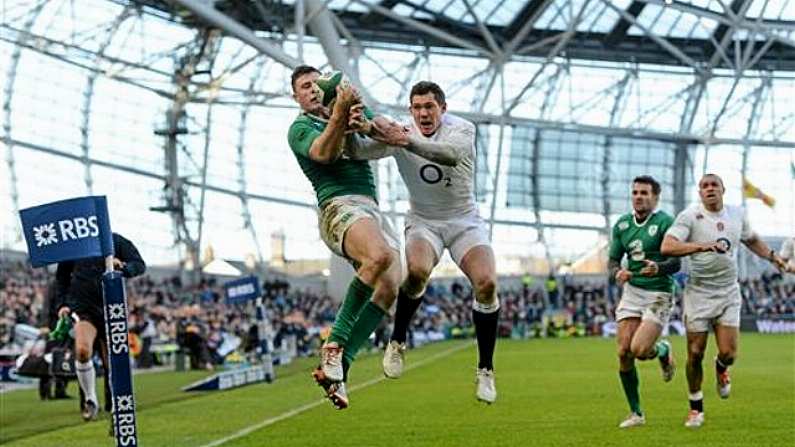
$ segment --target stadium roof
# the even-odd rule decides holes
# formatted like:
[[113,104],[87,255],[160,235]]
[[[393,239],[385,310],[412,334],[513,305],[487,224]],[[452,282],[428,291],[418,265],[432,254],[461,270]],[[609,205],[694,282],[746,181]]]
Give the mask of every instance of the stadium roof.
[[[700,69],[717,68],[736,69],[750,59],[759,70],[795,70],[795,0],[506,0],[329,0],[327,5],[355,39],[390,44],[461,48],[489,57],[547,56],[554,47],[563,55],[579,59],[693,66]],[[289,34],[296,29],[295,0],[222,1],[214,1],[214,8],[254,30]],[[166,1],[142,0],[134,2],[155,9],[184,22],[196,24],[181,6],[202,3],[197,0]]]
[[[749,198],[755,229],[765,236],[790,234],[795,217],[795,114],[790,104],[795,88],[792,26],[794,0],[739,2],[584,1],[390,0],[207,1],[7,0],[0,11],[0,84],[3,90],[0,145],[6,159],[0,170],[1,247],[22,249],[16,209],[84,194],[108,194],[115,228],[137,241],[148,257],[169,263],[195,256],[209,246],[228,259],[281,257],[296,260],[327,254],[315,230],[315,200],[311,186],[290,157],[284,133],[297,111],[290,90],[290,68],[306,61],[324,70],[333,67],[357,77],[372,108],[404,119],[411,84],[430,79],[446,89],[448,110],[478,125],[476,196],[493,232],[492,242],[503,269],[522,270],[521,258],[584,254],[603,240],[616,216],[628,209],[630,180],[640,173],[652,174],[663,184],[662,208],[674,213],[696,198],[693,182],[702,172],[720,172],[726,181],[730,203],[745,203],[741,187],[744,177],[778,200],[775,210]],[[378,162],[379,200],[398,226],[408,208],[407,193],[390,159]],[[282,234],[282,250],[272,247],[274,234]]]

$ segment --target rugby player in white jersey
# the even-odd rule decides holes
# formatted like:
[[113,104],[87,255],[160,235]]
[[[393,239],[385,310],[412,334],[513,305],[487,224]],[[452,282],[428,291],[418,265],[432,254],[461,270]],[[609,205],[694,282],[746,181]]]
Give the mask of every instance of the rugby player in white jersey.
[[708,332],[711,326],[714,331],[718,352],[715,362],[717,390],[720,397],[724,399],[729,397],[731,384],[728,369],[736,358],[740,321],[741,299],[737,271],[737,257],[740,241],[756,255],[768,260],[781,270],[787,269],[784,261],[760,239],[750,226],[745,210],[741,207],[724,205],[723,200],[725,189],[722,179],[714,174],[705,174],[699,182],[700,203],[691,206],[680,213],[664,238],[661,248],[662,256],[690,256],[689,277],[684,291],[683,311],[687,335],[688,353],[686,372],[689,389],[690,410],[685,423],[685,427],[698,428],[704,423],[703,396],[701,389],[703,377],[702,362],[706,346]]
[[[388,146],[375,142],[357,147],[350,155],[355,158],[376,158],[394,156],[403,179],[410,193],[410,210],[405,221],[407,276],[400,289],[395,317],[395,326],[383,360],[384,374],[391,379],[401,377],[405,358],[407,328],[420,303],[431,273],[446,249],[471,282],[474,292],[472,316],[478,344],[478,366],[476,374],[476,397],[483,402],[493,403],[497,396],[494,378],[493,355],[496,342],[499,308],[495,261],[486,224],[479,214],[474,192],[475,170],[475,126],[470,122],[447,113],[444,91],[435,83],[423,81],[414,85],[410,93],[410,111],[413,122],[405,126],[407,138],[400,147]],[[361,114],[352,113],[351,120],[361,119]]]

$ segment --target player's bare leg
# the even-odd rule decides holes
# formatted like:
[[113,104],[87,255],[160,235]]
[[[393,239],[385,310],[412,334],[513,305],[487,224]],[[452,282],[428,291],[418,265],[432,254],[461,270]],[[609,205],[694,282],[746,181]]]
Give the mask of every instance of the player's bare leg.
[[691,428],[697,428],[704,424],[703,395],[701,388],[703,380],[703,374],[702,363],[706,346],[708,332],[687,332],[687,342],[688,348],[686,374],[688,383],[690,410],[684,426]]
[[728,369],[734,362],[736,357],[739,334],[738,327],[726,326],[718,324],[714,328],[718,354],[715,360],[716,378],[716,385],[719,396],[725,400],[729,397],[731,389],[731,382]]
[[633,356],[639,360],[644,360],[659,359],[662,371],[662,377],[665,382],[671,381],[675,372],[675,362],[670,342],[666,340],[658,340],[662,332],[662,326],[654,321],[647,319],[642,321],[633,335],[630,348]]
[[[337,408],[345,408],[348,404],[344,386],[334,385],[345,381],[347,371],[358,350],[384,315],[395,298],[399,274],[398,253],[388,245],[377,222],[370,218],[362,218],[353,223],[345,233],[344,250],[347,255],[358,263],[359,267],[337,316],[329,341],[321,349],[321,364],[312,374],[316,382],[320,385]],[[393,264],[398,264],[398,273],[395,275]]]
[[641,324],[640,316],[621,319],[618,323],[617,334],[617,352],[619,360],[619,374],[623,390],[630,408],[630,414],[619,425],[620,428],[628,428],[645,424],[645,417],[642,412],[640,405],[639,390],[639,381],[632,351],[632,343],[633,337]]
[[393,330],[382,361],[383,371],[386,377],[396,379],[401,377],[405,362],[406,343],[408,327],[414,315],[422,302],[422,296],[430,276],[432,270],[438,261],[436,254],[432,246],[427,240],[420,238],[410,238],[406,245],[406,255],[408,274],[398,294]]
[[[337,352],[341,361],[341,380],[332,382],[346,382],[348,370],[354,361],[358,351],[386,315],[396,298],[401,272],[399,252],[389,246],[378,223],[373,219],[365,218],[357,221],[346,232],[343,244],[345,253],[359,264],[357,275],[361,282],[368,286],[372,285],[372,299],[361,306],[357,315],[353,318],[347,337],[341,338],[337,342],[340,348]],[[343,408],[335,401],[335,397],[344,399],[347,407],[347,397],[344,386],[325,388],[329,397],[338,408]],[[323,381],[315,377],[319,384],[323,385]],[[334,394],[328,391],[333,388]]]
[[493,355],[496,343],[500,307],[497,295],[496,263],[491,247],[486,245],[479,245],[470,249],[461,260],[460,266],[473,286],[475,298],[472,315],[478,344],[478,353],[479,357],[476,378],[477,387],[476,396],[479,400],[489,403],[495,402],[497,397],[494,375]]
[[76,323],[75,328],[75,353],[76,357],[75,366],[78,382],[86,397],[85,403],[83,407],[81,415],[86,422],[95,419],[98,413],[99,408],[96,393],[96,374],[93,363],[91,359],[93,352],[94,341],[97,334],[97,329],[89,321],[81,320]]

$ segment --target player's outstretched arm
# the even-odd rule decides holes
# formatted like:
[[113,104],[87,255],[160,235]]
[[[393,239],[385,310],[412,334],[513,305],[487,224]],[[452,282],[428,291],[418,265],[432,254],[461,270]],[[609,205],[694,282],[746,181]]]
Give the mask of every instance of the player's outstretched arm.
[[410,136],[409,143],[405,149],[428,160],[442,165],[451,166],[456,166],[465,154],[464,147],[456,144],[445,142],[439,142],[422,139],[416,136]]
[[373,160],[392,156],[397,148],[376,140],[370,138],[362,137],[354,133],[347,136],[346,155],[352,159],[357,160]]
[[753,253],[760,257],[769,261],[781,272],[789,272],[790,270],[785,260],[782,258],[763,241],[758,237],[754,236],[753,238],[742,241]]
[[683,242],[668,233],[663,240],[660,250],[662,255],[668,257],[678,257],[687,256],[696,253],[711,251],[716,252],[723,252],[718,242],[710,243],[705,243]]

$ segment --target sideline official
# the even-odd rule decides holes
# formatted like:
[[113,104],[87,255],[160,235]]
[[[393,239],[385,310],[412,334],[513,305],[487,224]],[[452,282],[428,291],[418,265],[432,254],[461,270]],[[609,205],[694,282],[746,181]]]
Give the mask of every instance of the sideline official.
[[[109,366],[105,330],[102,288],[102,277],[105,271],[105,259],[100,257],[62,262],[57,265],[56,277],[59,303],[57,316],[62,317],[71,313],[80,318],[75,327],[75,348],[76,360],[75,364],[78,381],[86,397],[82,412],[83,419],[89,421],[96,418],[98,410],[95,382],[96,374],[91,358],[95,339],[99,338],[101,348],[103,365],[106,371]],[[115,270],[120,271],[125,278],[137,277],[145,272],[146,266],[133,242],[114,232],[112,236],[114,249],[113,265]]]

